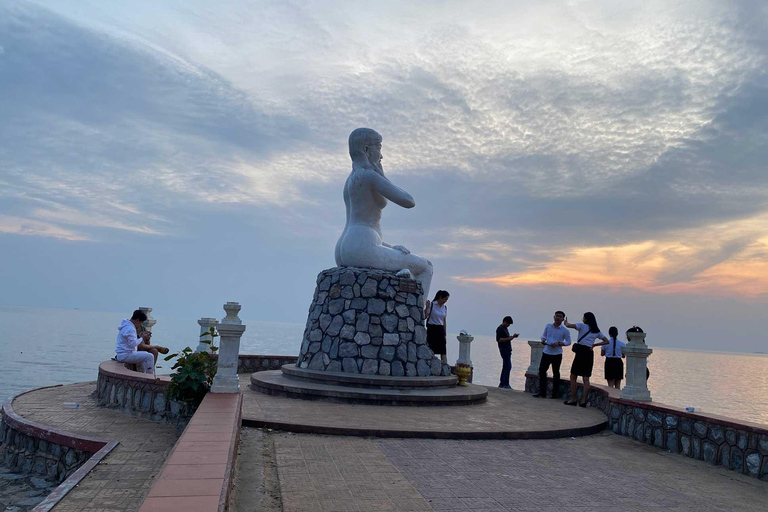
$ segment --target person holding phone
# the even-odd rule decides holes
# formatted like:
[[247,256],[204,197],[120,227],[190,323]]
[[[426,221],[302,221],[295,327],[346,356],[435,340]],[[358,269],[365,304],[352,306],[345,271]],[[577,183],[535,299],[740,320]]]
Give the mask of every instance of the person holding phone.
[[511,369],[511,351],[512,353],[511,341],[518,337],[519,333],[515,333],[510,336],[508,328],[513,324],[513,319],[509,316],[505,316],[501,324],[496,330],[496,339],[502,360],[502,369],[500,377],[500,382],[498,387],[504,389],[512,389],[509,382],[509,377]]

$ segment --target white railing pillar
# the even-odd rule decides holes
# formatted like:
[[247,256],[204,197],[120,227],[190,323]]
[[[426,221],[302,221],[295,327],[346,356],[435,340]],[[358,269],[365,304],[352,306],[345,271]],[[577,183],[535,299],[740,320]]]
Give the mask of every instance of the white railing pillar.
[[459,343],[459,356],[457,360],[457,364],[463,364],[472,367],[472,362],[470,357],[471,349],[471,344],[474,339],[472,335],[463,332],[457,336]]
[[621,392],[621,398],[639,401],[651,401],[651,395],[647,385],[647,378],[646,369],[648,356],[654,351],[646,345],[645,341],[646,333],[636,332],[628,332],[629,343],[622,350],[626,357],[626,384]]
[[211,393],[239,393],[239,381],[237,373],[240,341],[245,328],[238,316],[241,306],[236,302],[227,302],[223,307],[227,315],[222,320],[218,327],[218,331],[220,339],[219,343],[217,372],[211,388]]
[[146,314],[147,320],[142,324],[145,329],[150,332],[152,331],[152,327],[156,324],[156,321],[151,315],[152,308],[148,307],[139,307],[138,309]]
[[[200,325],[200,332],[199,343],[196,349],[196,352],[211,352],[211,348],[212,338],[210,334],[210,329],[217,326],[219,322],[214,318],[202,318],[196,322]],[[206,341],[209,343],[204,343]]]
[[528,343],[531,348],[530,364],[527,370],[526,369],[526,374],[533,374],[537,375],[539,371],[540,362],[542,357],[543,346],[540,340],[528,340]]

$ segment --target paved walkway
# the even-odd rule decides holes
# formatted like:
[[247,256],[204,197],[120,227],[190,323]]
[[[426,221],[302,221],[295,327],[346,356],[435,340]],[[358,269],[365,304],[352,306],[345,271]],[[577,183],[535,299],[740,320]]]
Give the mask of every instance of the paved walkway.
[[358,511],[469,510],[478,511],[557,512],[572,510],[585,512],[713,511],[765,512],[768,501],[768,484],[704,463],[666,452],[607,432],[598,435],[576,439],[538,440],[463,440],[373,439],[281,433],[273,434],[284,512],[320,511]]
[[[246,424],[252,419],[259,426],[277,423],[353,430],[358,429],[370,431],[366,435],[384,435],[386,431],[433,432],[440,434],[456,433],[459,437],[463,432],[467,435],[503,434],[509,437],[541,434],[545,432],[555,432],[567,429],[590,429],[594,432],[600,430],[606,421],[605,415],[597,409],[564,406],[562,400],[536,399],[523,392],[490,388],[487,401],[481,404],[458,406],[434,406],[428,407],[360,405],[304,400],[267,395],[248,388],[248,376],[240,376],[243,393],[243,419]],[[573,434],[560,432],[560,437]],[[320,433],[335,433],[321,430]]]
[[[95,389],[95,383],[91,382],[37,390],[23,395],[13,402],[14,411],[23,417],[43,424],[84,435],[119,441],[119,445],[92,471],[54,508],[53,512],[72,512],[76,511],[93,512],[106,510],[132,512],[138,510],[152,483],[179,436],[174,427],[137,418],[115,411],[98,407],[95,400],[91,395]],[[82,405],[77,409],[64,409],[61,405],[65,402],[78,402]]]

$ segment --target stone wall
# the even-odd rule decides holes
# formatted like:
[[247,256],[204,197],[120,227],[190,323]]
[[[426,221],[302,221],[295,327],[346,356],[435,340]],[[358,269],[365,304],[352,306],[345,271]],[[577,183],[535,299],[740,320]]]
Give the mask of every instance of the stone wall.
[[[681,409],[651,402],[637,402],[618,398],[618,392],[592,385],[587,402],[604,412],[608,419],[609,428],[615,433],[668,451],[727,468],[742,474],[768,481],[768,429],[759,425],[711,415],[691,413]],[[539,392],[538,375],[526,374],[526,392]],[[560,386],[563,399],[571,396],[566,382]],[[548,389],[552,390],[552,379],[548,378]],[[580,397],[583,389],[580,383],[578,393]]]
[[73,473],[94,454],[93,453],[65,446],[30,435],[21,432],[8,425],[3,421],[0,425],[0,439],[2,443],[0,450],[0,456],[12,472],[38,475],[47,479],[61,483]]
[[96,394],[99,405],[105,407],[119,409],[125,413],[159,422],[168,422],[181,425],[187,421],[191,413],[185,404],[167,399],[167,391],[170,380],[169,376],[158,376],[157,379],[150,375],[129,370],[116,361],[106,361],[100,365],[99,369]]
[[274,370],[279,370],[284,364],[296,364],[298,357],[296,356],[262,355],[239,354],[237,374],[244,373],[250,374],[261,371]]
[[316,289],[310,308],[298,361],[298,367],[324,371],[401,376],[450,375],[450,366],[442,364],[426,344],[421,283],[401,279],[391,272],[350,267],[338,267],[322,271],[318,276]]

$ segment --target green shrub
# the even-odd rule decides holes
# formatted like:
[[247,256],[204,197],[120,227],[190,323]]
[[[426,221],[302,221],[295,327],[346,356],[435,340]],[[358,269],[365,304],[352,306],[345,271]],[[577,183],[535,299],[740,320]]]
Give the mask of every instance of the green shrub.
[[[167,361],[177,358],[172,368],[171,381],[169,385],[168,395],[170,399],[181,401],[189,401],[198,406],[211,386],[217,370],[217,359],[213,354],[219,349],[209,341],[201,339],[202,343],[210,344],[212,353],[204,352],[194,352],[189,346],[174,354],[170,354],[163,359]],[[213,339],[218,336],[212,326],[210,331],[200,336],[209,336]]]

